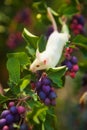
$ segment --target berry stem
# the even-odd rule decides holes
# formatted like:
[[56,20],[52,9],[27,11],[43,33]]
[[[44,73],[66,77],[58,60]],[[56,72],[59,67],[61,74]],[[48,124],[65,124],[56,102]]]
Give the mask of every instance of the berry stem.
[[18,99],[19,101],[17,105],[15,106],[18,106],[22,103],[20,102],[25,102],[27,99],[31,99],[31,97],[29,96],[28,96]]

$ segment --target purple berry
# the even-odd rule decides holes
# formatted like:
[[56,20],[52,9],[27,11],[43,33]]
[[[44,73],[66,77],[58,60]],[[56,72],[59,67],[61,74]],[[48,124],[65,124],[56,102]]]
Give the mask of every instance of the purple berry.
[[42,90],[40,93],[39,91],[39,96],[41,100],[45,100],[46,96],[46,95]]
[[69,60],[66,64],[66,66],[67,66],[69,70],[71,70],[73,66],[71,62]]
[[6,126],[6,119],[2,118],[1,120],[0,118],[0,128],[2,128],[5,124]]
[[76,72],[79,70],[79,66],[78,65],[74,65],[73,67],[73,71]]
[[76,74],[75,72],[70,72],[70,76],[73,78],[75,78]]
[[51,88],[49,87],[51,86],[46,85],[44,85],[43,84],[42,89],[47,95],[49,93]]
[[72,21],[71,19],[71,23],[70,27],[75,35],[82,34],[86,33],[84,31],[84,24],[85,22],[83,16],[82,17],[79,13],[78,15],[74,15]]
[[12,114],[8,114],[6,117],[7,124],[9,124],[13,123],[14,119],[14,116]]
[[21,114],[25,113],[26,110],[25,107],[21,106],[18,106],[17,109],[19,114]]
[[40,89],[41,85],[42,85],[41,81],[37,81],[36,84],[36,90]]
[[17,108],[15,107],[17,106],[13,106],[10,108],[10,112],[13,114],[17,114],[18,112]]
[[1,117],[4,118],[9,114],[10,114],[10,111],[9,110],[5,110],[1,113]]
[[9,105],[7,106],[11,107],[15,105],[15,103],[13,102],[9,102]]
[[28,130],[29,129],[27,124],[23,124],[20,126],[20,130]]
[[51,102],[49,98],[46,98],[44,102],[46,106],[47,105],[50,105]]
[[79,24],[78,24],[77,28],[80,30],[83,30],[83,26]]
[[42,84],[45,85],[50,85],[51,83],[50,79],[46,78],[48,77],[43,77],[42,80]]
[[71,59],[71,61],[73,64],[77,64],[78,60],[77,61],[77,57],[73,56]]
[[5,125],[2,129],[3,130],[9,130],[9,126]]
[[77,26],[78,23],[77,19],[73,19],[73,24],[76,24]]
[[50,92],[49,97],[51,99],[55,99],[57,96],[55,92]]

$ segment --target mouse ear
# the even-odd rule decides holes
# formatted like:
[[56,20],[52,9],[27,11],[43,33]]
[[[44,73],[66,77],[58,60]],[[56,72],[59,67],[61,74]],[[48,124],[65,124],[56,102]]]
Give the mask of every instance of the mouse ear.
[[39,58],[40,54],[39,50],[37,48],[36,53],[36,57]]
[[44,65],[46,65],[48,60],[46,59],[44,59],[43,62]]
[[46,58],[43,62],[45,65],[47,62]]

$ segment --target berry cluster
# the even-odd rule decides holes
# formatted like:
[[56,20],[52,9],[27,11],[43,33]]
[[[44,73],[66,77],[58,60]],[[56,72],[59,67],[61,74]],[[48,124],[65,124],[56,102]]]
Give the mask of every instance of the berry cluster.
[[51,80],[45,75],[46,76],[42,76],[36,83],[36,91],[40,99],[41,100],[45,103],[44,104],[49,106],[50,105],[55,105],[56,104],[55,99],[57,96],[55,92],[53,87],[51,85]]
[[71,21],[70,27],[74,34],[76,35],[80,34],[84,34],[84,20],[83,16],[78,14],[79,15],[74,15]]
[[6,45],[7,43],[7,45],[10,49],[14,49],[23,42],[23,40],[21,32],[17,32],[15,33],[11,33],[8,38]]
[[14,103],[15,102],[10,102],[8,106],[8,109],[4,110],[1,114],[0,119],[0,130],[17,130],[14,128],[14,124],[18,124],[19,125],[20,123],[20,128],[18,129],[23,130],[29,130],[28,126],[26,125],[28,124],[23,123],[24,115],[26,110],[25,107],[21,106],[16,107]]
[[16,14],[16,15],[14,19],[17,23],[21,23],[25,25],[25,26],[29,26],[30,23],[31,25],[31,12],[29,8],[25,8],[21,10]]
[[76,73],[79,69],[79,67],[77,63],[78,63],[78,61],[76,57],[71,55],[73,51],[73,49],[68,47],[69,48],[66,48],[65,54],[65,58],[66,58],[62,63],[62,65],[65,65],[68,69],[66,73],[66,74],[71,76],[73,79],[75,77]]

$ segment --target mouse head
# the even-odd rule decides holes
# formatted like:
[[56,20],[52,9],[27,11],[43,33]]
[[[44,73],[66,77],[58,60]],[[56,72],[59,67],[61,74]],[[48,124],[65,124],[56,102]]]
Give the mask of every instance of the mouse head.
[[36,54],[36,58],[30,66],[30,71],[35,72],[38,70],[42,70],[47,68],[47,63],[48,61],[44,54],[44,52],[40,53],[37,48]]

